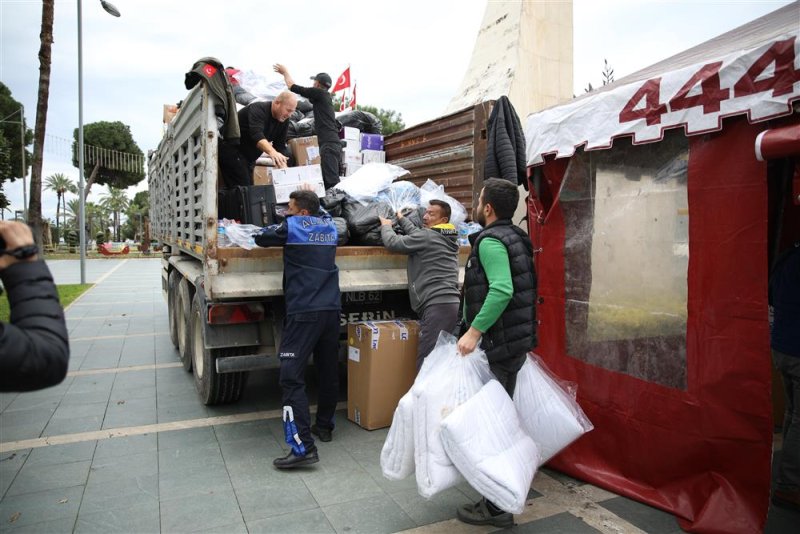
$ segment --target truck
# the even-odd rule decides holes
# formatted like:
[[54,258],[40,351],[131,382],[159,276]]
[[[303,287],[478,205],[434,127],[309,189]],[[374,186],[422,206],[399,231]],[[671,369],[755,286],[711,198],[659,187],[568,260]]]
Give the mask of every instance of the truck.
[[[283,253],[281,248],[218,247],[217,193],[220,187],[217,148],[219,133],[215,111],[216,97],[201,83],[190,91],[174,119],[169,123],[161,143],[148,157],[148,177],[152,236],[162,247],[162,292],[167,303],[170,335],[185,370],[193,372],[196,388],[204,405],[235,402],[240,398],[249,372],[276,366],[284,309],[282,285]],[[482,168],[486,153],[486,124],[494,102],[488,101],[388,136],[385,140],[386,160],[411,172],[405,177],[420,186],[428,178],[444,186],[446,192],[463,203],[469,215],[483,184]],[[336,250],[342,297],[342,333],[349,322],[413,317],[407,294],[406,256],[375,246],[341,246]],[[461,275],[469,249],[463,246],[460,253]]]

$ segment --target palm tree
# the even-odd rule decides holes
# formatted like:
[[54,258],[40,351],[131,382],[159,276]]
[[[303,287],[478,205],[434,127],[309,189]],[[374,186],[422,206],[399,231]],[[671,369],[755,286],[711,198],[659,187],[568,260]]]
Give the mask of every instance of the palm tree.
[[77,194],[77,188],[71,179],[62,173],[56,173],[46,178],[45,183],[45,189],[57,192],[57,203],[56,228],[59,229],[59,216],[62,204],[63,205],[64,225],[66,225],[66,201],[65,196],[67,192]]
[[113,225],[115,234],[115,238],[118,242],[120,239],[119,235],[120,225],[120,214],[125,210],[126,210],[130,202],[126,195],[124,190],[108,185],[108,192],[100,199],[100,205],[113,214]]
[[51,51],[53,39],[54,0],[43,0],[42,18],[40,35],[39,66],[40,71],[34,134],[34,151],[31,171],[30,194],[28,220],[32,227],[34,238],[37,244],[42,244],[42,221],[41,204],[43,151],[46,126],[46,119],[48,106],[51,65]]

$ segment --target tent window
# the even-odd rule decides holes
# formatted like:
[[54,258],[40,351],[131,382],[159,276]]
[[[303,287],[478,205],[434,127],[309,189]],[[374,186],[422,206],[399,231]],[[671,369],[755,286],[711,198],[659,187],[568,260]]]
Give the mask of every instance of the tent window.
[[686,389],[686,342],[688,247],[688,207],[687,190],[688,142],[681,132],[672,132],[660,143],[636,146],[625,140],[617,140],[612,150],[578,153],[571,160],[563,182],[560,200],[565,220],[565,279],[567,354],[594,365],[673,388]]

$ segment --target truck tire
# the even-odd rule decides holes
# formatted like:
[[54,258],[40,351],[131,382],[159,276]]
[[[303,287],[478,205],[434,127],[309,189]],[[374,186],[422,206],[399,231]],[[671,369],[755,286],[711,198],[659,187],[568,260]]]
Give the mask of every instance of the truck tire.
[[178,348],[179,356],[185,370],[189,373],[192,369],[192,365],[191,312],[191,294],[189,288],[189,282],[182,276],[178,284],[176,307],[175,306],[176,320],[176,333],[178,340]]
[[178,286],[181,276],[179,272],[174,268],[169,274],[168,279],[168,289],[167,293],[168,307],[168,317],[170,338],[175,348],[179,349],[177,318],[177,311]]
[[217,373],[215,362],[217,356],[230,356],[249,353],[249,349],[245,347],[236,347],[220,349],[209,349],[205,347],[204,338],[204,326],[205,314],[201,296],[198,292],[193,300],[191,312],[191,349],[196,389],[204,405],[215,405],[235,402],[239,400],[247,380],[248,372],[224,373]]

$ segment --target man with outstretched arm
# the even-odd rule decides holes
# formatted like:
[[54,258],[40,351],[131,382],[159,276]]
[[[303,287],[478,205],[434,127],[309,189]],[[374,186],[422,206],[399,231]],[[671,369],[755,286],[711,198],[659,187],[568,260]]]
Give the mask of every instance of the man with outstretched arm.
[[329,91],[332,83],[330,76],[326,73],[322,72],[311,78],[314,82],[311,88],[297,85],[294,81],[287,68],[281,64],[274,64],[274,70],[283,76],[286,84],[292,92],[296,93],[306,98],[312,103],[314,116],[314,123],[320,151],[322,173],[325,189],[329,189],[339,183],[339,177],[342,147],[339,137],[340,126],[336,120],[332,100],[332,96]]

